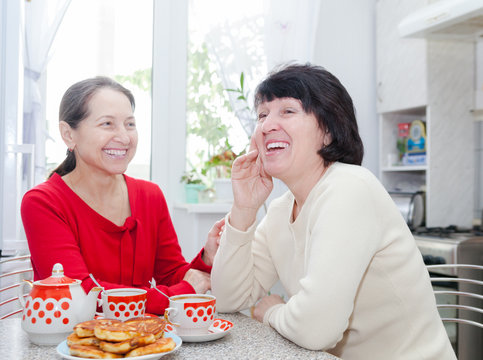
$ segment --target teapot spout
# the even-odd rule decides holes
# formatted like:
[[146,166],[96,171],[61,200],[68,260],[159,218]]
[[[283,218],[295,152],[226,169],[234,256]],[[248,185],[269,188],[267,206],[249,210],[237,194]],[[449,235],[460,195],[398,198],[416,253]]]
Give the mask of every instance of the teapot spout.
[[91,320],[94,318],[97,307],[97,299],[100,292],[103,289],[99,287],[93,287],[85,297],[82,305],[78,309],[78,318],[80,322]]

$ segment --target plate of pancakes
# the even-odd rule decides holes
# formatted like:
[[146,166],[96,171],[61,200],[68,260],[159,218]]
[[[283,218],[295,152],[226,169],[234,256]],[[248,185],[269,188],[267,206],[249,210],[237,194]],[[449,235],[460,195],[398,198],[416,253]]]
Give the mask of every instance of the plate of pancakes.
[[96,319],[80,323],[74,326],[74,331],[61,343],[57,347],[57,353],[66,359],[75,359],[85,358],[89,359],[126,358],[139,360],[158,359],[165,355],[176,351],[182,344],[181,338],[173,333],[165,332],[166,323],[164,319],[156,317],[144,317],[130,319],[124,322],[111,319]]

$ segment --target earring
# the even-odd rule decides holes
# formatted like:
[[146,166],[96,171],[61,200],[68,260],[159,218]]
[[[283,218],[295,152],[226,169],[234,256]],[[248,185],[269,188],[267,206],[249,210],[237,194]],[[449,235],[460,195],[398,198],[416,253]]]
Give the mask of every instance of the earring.
[[73,152],[73,148],[68,148],[68,150],[71,154]]

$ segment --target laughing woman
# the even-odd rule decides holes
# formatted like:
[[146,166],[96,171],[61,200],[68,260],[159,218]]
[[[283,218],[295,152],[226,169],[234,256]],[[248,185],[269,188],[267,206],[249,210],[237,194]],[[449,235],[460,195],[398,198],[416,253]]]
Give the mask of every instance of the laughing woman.
[[22,202],[22,218],[28,241],[35,280],[50,277],[54,263],[62,263],[66,276],[82,280],[82,285],[86,291],[95,286],[89,274],[93,275],[104,288],[136,287],[148,290],[147,312],[161,314],[169,301],[154,289],[150,289],[150,282],[153,277],[158,288],[168,295],[188,293],[203,293],[210,289],[210,273],[213,258],[217,248],[217,237],[223,222],[218,222],[209,234],[205,247],[190,264],[184,260],[163,194],[157,185],[147,181],[134,179],[124,174],[136,151],[138,137],[134,115],[134,99],[131,92],[109,78],[98,77],[78,82],[70,87],[63,96],[60,107],[60,133],[68,148],[66,159],[51,175],[48,180],[26,193]]
[[[305,348],[327,351],[344,359],[456,359],[438,313],[428,274],[411,233],[388,193],[374,176],[361,166],[363,150],[351,98],[337,79],[323,68],[310,65],[291,65],[271,74],[258,86],[255,96],[258,124],[252,139],[252,151],[235,159],[232,170],[234,200],[213,266],[212,277],[213,292],[217,297],[217,309],[222,312],[251,308],[255,318],[271,326],[283,336]],[[272,177],[282,180],[290,191],[272,202],[264,219],[256,226],[256,214],[272,190]],[[278,280],[288,293],[287,303],[278,295],[266,295]]]

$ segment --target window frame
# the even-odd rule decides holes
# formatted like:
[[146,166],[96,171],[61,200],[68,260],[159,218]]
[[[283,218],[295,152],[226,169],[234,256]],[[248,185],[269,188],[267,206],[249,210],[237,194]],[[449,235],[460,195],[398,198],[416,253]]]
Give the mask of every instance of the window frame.
[[16,171],[16,162],[13,154],[8,155],[10,145],[18,144],[18,121],[23,115],[23,103],[22,99],[23,91],[23,69],[21,42],[21,19],[22,1],[1,1],[0,7],[0,138],[0,255],[5,255],[5,250],[22,250],[26,248],[26,241],[19,238],[19,228],[22,220],[17,216],[17,212],[10,209],[17,209],[18,190],[15,185],[15,177],[6,175]]
[[183,198],[183,189],[180,179],[185,169],[186,153],[186,98],[187,64],[188,18],[188,0],[181,0],[176,1],[164,0],[154,1],[152,83],[152,124],[151,167],[151,180],[159,185],[165,195],[170,211],[176,202]]

